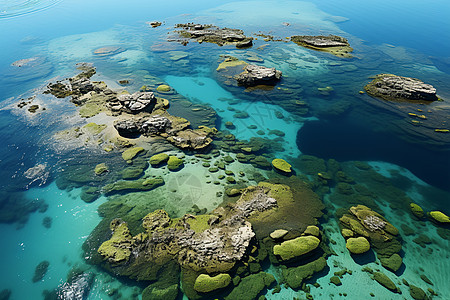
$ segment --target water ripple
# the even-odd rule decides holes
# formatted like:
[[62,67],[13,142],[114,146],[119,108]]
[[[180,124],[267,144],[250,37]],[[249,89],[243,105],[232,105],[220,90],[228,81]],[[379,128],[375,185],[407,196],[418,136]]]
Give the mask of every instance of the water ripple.
[[10,18],[24,15],[44,10],[53,6],[57,4],[63,0],[0,0],[0,19]]

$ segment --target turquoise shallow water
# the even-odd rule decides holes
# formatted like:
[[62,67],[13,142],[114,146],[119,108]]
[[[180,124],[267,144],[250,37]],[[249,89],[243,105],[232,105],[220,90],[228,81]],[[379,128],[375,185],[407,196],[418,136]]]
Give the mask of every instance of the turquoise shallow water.
[[[436,140],[404,125],[410,120],[390,106],[359,93],[375,74],[390,73],[418,78],[434,86],[443,100],[436,106],[411,106],[407,112],[422,112],[432,119],[434,114],[440,114],[440,128],[448,128],[450,112],[450,37],[448,32],[450,5],[442,0],[427,3],[408,1],[363,3],[355,1],[198,1],[191,3],[180,1],[155,2],[129,1],[63,1],[0,2],[0,107],[1,221],[0,290],[11,299],[40,299],[46,289],[50,291],[65,283],[73,266],[95,276],[86,299],[142,299],[141,292],[150,282],[117,277],[100,266],[92,265],[83,244],[105,216],[101,204],[122,201],[131,207],[128,217],[143,216],[156,209],[166,209],[172,217],[209,212],[218,207],[228,186],[223,169],[215,173],[202,166],[206,161],[194,156],[192,151],[183,152],[160,142],[153,142],[141,160],[147,160],[151,154],[163,151],[186,159],[184,168],[177,172],[145,166],[145,176],[161,176],[166,184],[151,191],[102,196],[89,204],[82,200],[83,190],[102,187],[119,178],[127,166],[117,150],[106,154],[94,133],[75,138],[80,129],[65,140],[57,132],[83,126],[90,122],[112,125],[113,117],[102,114],[86,119],[78,115],[78,108],[67,100],[42,94],[47,84],[77,74],[75,63],[91,62],[98,70],[93,79],[105,81],[112,90],[138,91],[144,84],[153,90],[162,82],[171,86],[173,92],[159,95],[171,100],[169,112],[187,118],[194,127],[210,122],[225,135],[232,134],[239,141],[261,140],[265,148],[257,154],[266,163],[277,157],[290,162],[296,175],[309,183],[325,205],[324,216],[319,221],[326,245],[336,254],[327,257],[327,268],[312,277],[303,289],[269,287],[261,292],[268,299],[303,299],[308,294],[315,299],[370,299],[369,291],[378,299],[410,299],[409,289],[402,280],[421,288],[433,299],[449,299],[449,225],[437,225],[426,219],[417,221],[398,199],[418,203],[426,211],[439,210],[449,215],[450,183],[450,144],[446,138]],[[324,190],[317,187],[317,172],[322,172],[320,159],[336,159],[344,171],[369,190],[373,207],[401,231],[403,266],[395,273],[383,269],[373,253],[360,258],[349,255],[341,234],[337,213],[359,203],[337,197],[339,186],[332,184]],[[190,21],[240,29],[257,38],[251,49],[238,49],[233,46],[191,42],[186,46],[167,42],[173,35],[173,24]],[[283,71],[282,81],[274,89],[250,91],[230,84],[217,69],[225,54],[250,62]],[[336,34],[347,38],[354,49],[354,59],[341,59],[328,53],[309,50],[290,43],[266,41],[256,35],[259,31],[281,39],[296,34]],[[281,177],[269,165],[236,161],[225,167],[235,173],[239,188],[267,179]],[[382,270],[399,288],[402,294],[394,293],[375,282],[363,266]],[[267,260],[260,266],[282,284],[281,268]],[[48,270],[38,282],[32,283],[35,267],[44,260],[50,263]],[[45,109],[32,114],[16,105],[29,99]],[[108,162],[111,172],[100,178],[92,175],[94,167],[100,162]],[[121,46],[119,53],[101,57],[94,54],[96,48]],[[341,277],[342,285],[334,286],[329,279],[344,267],[353,271]],[[306,155],[316,156],[319,167],[305,164]],[[367,161],[369,172],[355,167],[353,161]],[[43,168],[37,176],[24,176],[33,167]],[[162,27],[151,28],[146,21],[162,20]],[[20,67],[12,65],[15,61],[30,58],[31,62]],[[222,147],[220,154],[236,157],[236,153]],[[204,297],[224,297],[229,290]],[[46,216],[52,221],[48,229],[42,223]],[[123,78],[131,81],[125,87],[119,83]],[[427,283],[420,277],[424,273],[433,284]],[[226,127],[225,122],[233,122],[234,128]]]

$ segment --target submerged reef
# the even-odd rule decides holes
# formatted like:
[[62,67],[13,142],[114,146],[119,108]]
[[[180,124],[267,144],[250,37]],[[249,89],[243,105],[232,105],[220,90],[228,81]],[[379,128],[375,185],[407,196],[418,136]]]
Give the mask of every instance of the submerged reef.
[[176,32],[179,36],[185,39],[180,41],[182,44],[186,45],[190,39],[196,40],[197,42],[202,43],[203,42],[214,43],[220,46],[230,44],[234,45],[238,48],[242,48],[251,47],[253,38],[245,36],[244,32],[240,29],[222,28],[217,27],[212,25],[206,25],[191,23],[187,23],[185,24],[177,24],[175,27],[179,29]]
[[347,39],[339,36],[333,35],[327,36],[291,36],[290,40],[298,45],[311,49],[321,51],[328,52],[336,56],[341,57],[350,58],[353,56],[349,53],[354,50],[350,46]]
[[246,86],[246,87],[260,85],[275,85],[280,79],[282,75],[282,72],[277,70],[274,68],[269,68],[261,66],[253,65],[250,64],[245,66],[244,71],[235,77],[239,85]]
[[[158,273],[167,272],[168,266],[174,272],[180,274],[183,285],[183,292],[191,299],[207,298],[209,294],[218,290],[223,291],[226,299],[235,299],[233,295],[242,295],[242,299],[252,299],[275,282],[274,276],[261,272],[260,263],[269,257],[272,262],[282,265],[288,262],[290,266],[299,267],[306,257],[318,255],[324,261],[325,253],[318,248],[321,241],[319,228],[312,226],[322,214],[323,205],[314,193],[300,180],[293,176],[288,179],[282,179],[269,182],[261,182],[256,186],[250,186],[239,191],[240,195],[236,202],[229,202],[207,214],[197,215],[187,214],[180,218],[171,218],[165,210],[157,210],[147,214],[141,219],[142,225],[141,229],[137,228],[137,218],[132,224],[113,217],[116,213],[108,212],[109,217],[102,222],[91,235],[104,237],[97,241],[88,238],[89,251],[96,251],[101,257],[92,252],[92,263],[98,263],[115,274],[149,282],[149,287],[145,292],[147,298],[151,296],[156,285],[165,288],[179,285],[175,275],[171,280],[158,278]],[[286,280],[294,286],[293,277],[296,271],[293,270],[286,274]],[[324,265],[307,271],[306,278],[325,267]],[[311,240],[314,245],[305,249],[303,240]],[[275,231],[282,229],[286,232],[282,235],[270,235]],[[239,276],[241,280],[234,284],[234,276]],[[108,219],[111,220],[108,228],[103,227]],[[252,275],[248,276],[245,270],[249,267]],[[112,230],[112,236],[105,232]],[[129,225],[134,226],[131,231]]]

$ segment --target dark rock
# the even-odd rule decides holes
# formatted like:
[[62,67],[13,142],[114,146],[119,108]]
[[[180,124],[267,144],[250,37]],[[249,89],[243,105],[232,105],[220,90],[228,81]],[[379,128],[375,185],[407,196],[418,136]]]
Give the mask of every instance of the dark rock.
[[138,135],[141,133],[141,125],[137,120],[133,119],[125,119],[127,120],[123,120],[115,121],[114,124],[115,129],[118,131],[119,135],[126,137],[130,137]]
[[10,298],[11,294],[11,290],[9,289],[4,289],[0,291],[0,300],[8,300]]
[[124,107],[132,112],[136,112],[144,110],[144,109],[149,110],[149,108],[153,108],[156,102],[156,98],[152,92],[137,92],[130,95],[128,94],[118,96],[118,99],[123,106]]
[[282,75],[282,72],[277,70],[274,68],[269,68],[261,66],[253,65],[247,65],[244,70],[241,74],[236,75],[235,79],[236,79],[239,85],[247,86],[266,85],[275,85],[280,79]]
[[426,101],[433,101],[438,100],[436,93],[436,89],[431,85],[425,83],[418,79],[393,75],[394,74],[379,74],[372,82],[365,86],[365,89],[369,95],[387,100]]
[[142,129],[144,132],[154,134],[158,134],[163,133],[167,131],[167,129],[171,127],[171,122],[168,118],[160,116],[155,116],[151,117],[142,124]]
[[42,280],[47,272],[49,266],[49,262],[47,261],[43,261],[37,265],[35,269],[34,275],[32,279],[33,284],[34,283],[39,281]]

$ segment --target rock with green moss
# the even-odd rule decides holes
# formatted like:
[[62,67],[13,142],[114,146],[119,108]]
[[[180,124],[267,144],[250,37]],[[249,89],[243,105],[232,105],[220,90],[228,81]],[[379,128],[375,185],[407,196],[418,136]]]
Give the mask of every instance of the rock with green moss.
[[94,170],[95,174],[97,175],[101,175],[109,171],[109,170],[105,163],[101,163],[97,165],[96,166]]
[[392,281],[389,277],[384,274],[380,272],[374,272],[372,278],[378,282],[380,284],[386,288],[393,292],[398,292],[398,288],[397,287]]
[[388,257],[380,257],[380,261],[383,267],[394,272],[395,272],[400,268],[402,264],[402,260],[401,256],[396,253]]
[[169,155],[165,153],[160,153],[155,155],[154,155],[150,158],[149,163],[153,166],[157,166],[162,164],[168,161],[169,157]]
[[414,203],[410,203],[410,208],[413,215],[420,219],[424,217],[424,212],[422,208],[418,205]]
[[270,237],[275,240],[283,238],[288,232],[287,230],[283,229],[278,229],[276,230],[271,233],[270,232]]
[[100,197],[100,191],[98,187],[92,187],[84,186],[82,189],[82,191],[80,197],[84,202],[89,203],[90,203],[96,200]]
[[291,167],[291,165],[284,160],[282,159],[274,159],[272,162],[273,167],[277,170],[282,172],[283,173],[289,174],[292,172]]
[[306,254],[312,251],[318,247],[320,241],[317,237],[313,236],[302,236],[297,238],[290,240],[284,242],[279,245],[275,245],[273,249],[273,253],[280,256],[282,260],[289,260],[296,257]]
[[145,288],[143,292],[142,293],[142,300],[176,300],[178,296],[179,292],[179,289],[178,284],[173,284],[165,288],[161,288],[153,287],[151,284],[149,287]]
[[231,276],[229,274],[223,273],[212,277],[207,274],[200,274],[195,281],[194,288],[197,292],[206,293],[207,293],[226,287],[230,284],[231,280]]
[[410,290],[410,294],[413,299],[418,300],[424,300],[428,299],[427,295],[425,293],[422,289],[418,287],[413,285],[409,285]]
[[122,180],[123,179],[128,180],[132,179],[136,179],[140,177],[144,174],[144,170],[140,168],[132,167],[128,167],[121,171]]
[[141,152],[144,151],[144,148],[140,147],[135,147],[128,149],[123,152],[122,154],[122,158],[126,161],[132,160],[134,158]]
[[236,182],[235,178],[231,176],[227,176],[226,179],[227,182],[231,184],[237,183]]
[[356,254],[361,254],[367,252],[370,248],[370,244],[368,240],[364,237],[359,237],[355,238],[349,238],[346,243],[346,247],[351,253]]
[[183,164],[183,160],[175,156],[169,156],[169,158],[167,162],[168,169],[172,171],[178,170],[178,169],[182,168]]
[[284,279],[289,287],[293,289],[297,289],[301,287],[304,280],[311,278],[314,274],[323,270],[327,266],[326,259],[321,257],[311,262],[301,266],[288,268],[283,270],[282,273]]
[[86,124],[83,128],[90,133],[96,135],[103,131],[107,126],[108,125],[102,124],[91,123],[93,122]]
[[103,189],[103,192],[108,195],[125,191],[145,191],[153,189],[164,184],[164,180],[159,177],[154,178],[144,178],[136,180],[124,180],[118,181],[114,183],[106,185]]
[[229,295],[225,297],[225,300],[246,299],[257,299],[260,294],[265,290],[263,289],[269,288],[275,281],[276,283],[274,276],[271,274],[263,272],[258,273],[250,275],[241,279],[241,280],[237,287],[235,287]]
[[437,222],[438,223],[450,223],[450,218],[445,214],[439,211],[431,211],[429,214],[429,216],[432,220]]
[[106,259],[113,264],[119,264],[124,262],[128,260],[131,254],[131,249],[133,245],[133,240],[127,225],[127,223],[119,219],[114,219],[110,224],[110,228],[113,233],[110,239],[102,243],[97,252]]
[[156,90],[159,92],[166,93],[171,91],[171,90],[170,86],[163,84],[164,85],[159,85]]
[[346,239],[350,237],[353,237],[354,235],[353,231],[349,229],[343,228],[345,229],[342,229],[341,233],[344,238]]
[[302,233],[306,235],[310,235],[314,236],[319,237],[320,233],[320,229],[317,226],[311,225],[306,228],[306,230]]
[[330,283],[332,283],[337,286],[342,285],[342,283],[339,277],[337,276],[332,276],[330,279]]

